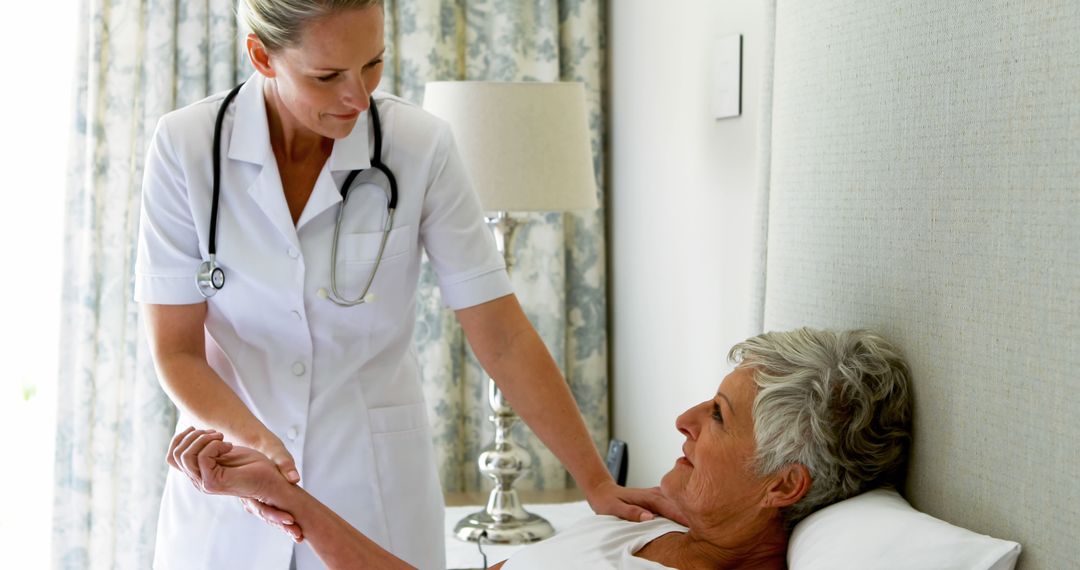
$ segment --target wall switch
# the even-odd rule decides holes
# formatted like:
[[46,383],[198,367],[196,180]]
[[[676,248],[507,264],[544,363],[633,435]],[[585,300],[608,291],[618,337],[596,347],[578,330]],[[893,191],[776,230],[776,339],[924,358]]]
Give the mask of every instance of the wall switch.
[[713,70],[713,111],[716,119],[735,117],[741,115],[741,78],[742,56],[742,34],[719,37],[715,43],[715,62]]

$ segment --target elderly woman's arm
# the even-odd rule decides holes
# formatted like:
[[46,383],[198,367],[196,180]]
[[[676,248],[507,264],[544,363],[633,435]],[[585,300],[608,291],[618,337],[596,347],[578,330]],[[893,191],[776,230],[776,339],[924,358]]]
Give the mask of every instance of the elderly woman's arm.
[[365,568],[405,569],[413,567],[382,548],[357,530],[325,505],[306,492],[303,488],[293,485],[279,485],[275,487],[277,492],[267,496],[268,500],[278,508],[292,514],[296,525],[303,529],[303,537],[327,567],[332,569]]
[[[276,509],[269,511],[268,522],[280,527],[298,541],[305,539],[326,566],[332,569],[377,568],[390,570],[414,568],[368,538],[302,488],[286,481],[271,461],[257,451],[225,442],[220,432],[189,429],[174,437],[167,459],[170,465],[184,472],[205,493],[229,495],[255,499]],[[502,567],[500,562],[492,570]]]

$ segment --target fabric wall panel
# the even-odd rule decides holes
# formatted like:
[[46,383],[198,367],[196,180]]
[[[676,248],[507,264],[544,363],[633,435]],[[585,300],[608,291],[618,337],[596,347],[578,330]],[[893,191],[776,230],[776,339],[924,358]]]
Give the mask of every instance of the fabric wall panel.
[[873,327],[903,346],[915,373],[916,439],[907,492],[917,507],[962,526],[1024,543],[1023,568],[1072,568],[1080,555],[1074,532],[1080,525],[1080,423],[1074,419],[1080,406],[1080,333],[1080,33],[1080,3],[1064,0],[1034,3],[972,0],[942,3],[929,1],[872,3],[829,0],[813,3],[778,0],[776,11],[764,329],[779,330],[805,325],[832,328]]

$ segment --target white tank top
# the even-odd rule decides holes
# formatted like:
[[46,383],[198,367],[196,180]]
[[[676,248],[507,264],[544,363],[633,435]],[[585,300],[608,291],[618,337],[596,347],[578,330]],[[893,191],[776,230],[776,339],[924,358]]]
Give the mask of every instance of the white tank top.
[[645,522],[630,522],[611,516],[590,516],[569,528],[548,539],[522,549],[509,558],[502,570],[564,570],[579,569],[659,570],[670,568],[655,562],[634,556],[634,553],[651,541],[670,532],[688,532],[687,528],[662,517]]

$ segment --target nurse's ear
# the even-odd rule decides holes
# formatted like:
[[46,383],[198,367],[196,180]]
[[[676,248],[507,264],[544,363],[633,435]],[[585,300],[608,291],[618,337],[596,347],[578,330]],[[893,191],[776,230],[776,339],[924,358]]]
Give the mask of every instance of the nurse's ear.
[[251,63],[256,70],[267,78],[272,78],[276,76],[276,72],[271,62],[270,53],[260,39],[253,33],[249,33],[246,39],[246,46]]

